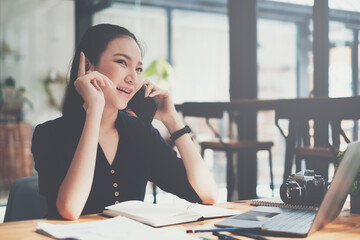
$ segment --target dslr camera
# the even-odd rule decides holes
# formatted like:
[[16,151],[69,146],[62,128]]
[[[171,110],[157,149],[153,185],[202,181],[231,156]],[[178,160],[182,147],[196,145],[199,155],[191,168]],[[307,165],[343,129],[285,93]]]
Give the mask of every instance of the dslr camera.
[[280,196],[283,202],[290,204],[313,205],[320,205],[326,191],[326,187],[324,179],[319,175],[315,174],[314,170],[305,170],[305,172],[301,171],[288,177],[286,181],[281,185],[280,190]]

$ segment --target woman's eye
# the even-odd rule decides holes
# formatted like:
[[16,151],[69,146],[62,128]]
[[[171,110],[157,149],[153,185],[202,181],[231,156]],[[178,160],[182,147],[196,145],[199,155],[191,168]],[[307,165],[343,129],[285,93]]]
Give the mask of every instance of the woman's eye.
[[118,60],[115,62],[122,64],[126,66],[127,65],[125,60]]
[[137,68],[136,71],[141,72],[139,73],[143,72],[143,68]]

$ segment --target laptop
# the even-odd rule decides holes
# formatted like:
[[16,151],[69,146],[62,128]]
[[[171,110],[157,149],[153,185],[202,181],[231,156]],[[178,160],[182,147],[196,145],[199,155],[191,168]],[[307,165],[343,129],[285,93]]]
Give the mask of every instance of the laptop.
[[281,236],[306,237],[325,226],[328,223],[334,220],[339,215],[356,176],[360,168],[360,142],[355,142],[349,144],[341,162],[318,210],[319,211],[291,209],[287,209],[275,207],[260,206],[238,215],[226,219],[216,223],[215,226],[220,227],[234,227],[255,229],[254,231],[272,235]]

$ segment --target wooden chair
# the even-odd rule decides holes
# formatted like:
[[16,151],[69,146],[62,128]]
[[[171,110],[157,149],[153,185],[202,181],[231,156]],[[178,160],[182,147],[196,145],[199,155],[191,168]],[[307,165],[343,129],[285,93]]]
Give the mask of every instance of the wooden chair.
[[208,127],[217,138],[214,140],[203,141],[199,142],[201,149],[201,154],[204,158],[204,153],[206,149],[210,149],[214,151],[218,151],[225,152],[227,161],[226,179],[228,192],[227,197],[228,200],[232,200],[233,195],[235,186],[235,182],[237,177],[234,172],[233,158],[235,153],[238,153],[244,151],[254,151],[255,153],[259,151],[268,151],[269,157],[270,179],[270,187],[272,191],[272,194],[274,194],[274,187],[272,165],[272,160],[271,147],[273,146],[273,142],[267,141],[260,141],[242,140],[234,139],[226,140],[221,135],[210,123],[210,119],[222,119],[223,115],[224,109],[208,109],[204,108],[202,112],[198,112],[191,108],[191,104],[184,103],[181,109],[184,118],[187,117],[200,117],[206,119],[206,123]]
[[[331,121],[330,124],[332,130],[331,133],[332,144],[329,142],[327,143],[328,147],[310,146],[308,139],[303,141],[305,142],[304,146],[297,146],[295,149],[295,156],[296,172],[301,171],[301,163],[304,159],[306,168],[314,168],[313,165],[318,163],[323,164],[338,164],[339,162],[337,155],[339,153],[340,139],[340,135],[344,139],[346,143],[350,143],[350,141],[341,127],[341,121]],[[328,171],[324,170],[322,174],[326,183],[328,180]]]
[[[287,142],[285,158],[285,169],[283,179],[284,182],[290,174],[294,158],[295,160],[296,173],[304,169],[301,168],[302,161],[305,161],[305,169],[314,169],[316,173],[321,175],[327,183],[328,179],[328,168],[329,164],[338,163],[337,153],[339,152],[340,140],[341,135],[348,144],[350,141],[341,128],[341,119],[336,115],[336,111],[334,111],[334,116],[331,114],[323,114],[320,107],[316,106],[304,105],[299,104],[297,108],[291,108],[278,107],[276,110],[275,123]],[[331,128],[331,136],[332,144],[327,139],[323,146],[311,146],[311,137],[309,133],[310,127],[309,121],[311,120],[324,122],[328,125],[324,128],[329,129],[329,123]],[[279,125],[279,119],[285,119],[289,121],[289,132],[287,136]],[[325,136],[329,136],[329,131],[327,131]]]

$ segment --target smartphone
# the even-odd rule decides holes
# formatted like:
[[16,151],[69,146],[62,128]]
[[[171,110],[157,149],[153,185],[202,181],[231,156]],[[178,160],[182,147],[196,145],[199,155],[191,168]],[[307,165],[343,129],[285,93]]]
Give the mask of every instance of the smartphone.
[[133,97],[129,102],[127,108],[132,110],[145,124],[151,124],[152,121],[154,117],[158,107],[158,103],[156,99],[149,97],[144,97],[145,93],[145,87],[143,86]]

